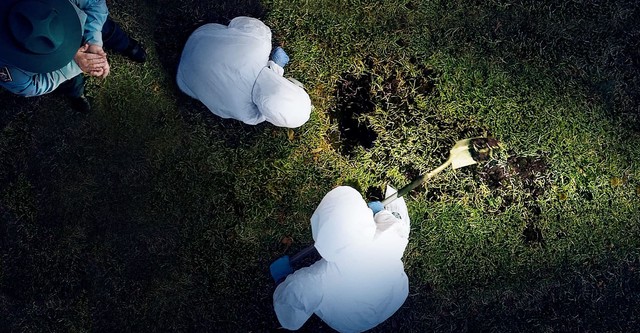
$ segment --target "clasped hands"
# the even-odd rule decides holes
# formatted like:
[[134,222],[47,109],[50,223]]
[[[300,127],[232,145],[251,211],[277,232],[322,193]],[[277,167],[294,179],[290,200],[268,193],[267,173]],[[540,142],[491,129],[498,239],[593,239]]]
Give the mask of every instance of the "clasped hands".
[[79,66],[84,73],[101,78],[105,78],[109,74],[110,68],[107,58],[107,55],[101,46],[93,44],[85,44],[81,47],[80,47],[74,57],[74,60]]

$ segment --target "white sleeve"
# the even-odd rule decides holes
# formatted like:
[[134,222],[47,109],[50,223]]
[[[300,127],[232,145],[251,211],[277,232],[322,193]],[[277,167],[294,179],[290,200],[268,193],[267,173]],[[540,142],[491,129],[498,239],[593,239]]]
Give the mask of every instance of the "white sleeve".
[[[391,216],[381,215],[383,216],[377,217],[381,212],[376,215],[375,219],[377,224],[383,220],[386,222],[378,226],[378,230],[390,223],[397,222],[395,227],[402,238],[408,238],[410,230],[410,220],[408,210],[404,198],[400,197],[385,206],[385,211],[389,212]],[[385,197],[388,197],[397,192],[393,187],[387,185]],[[397,218],[394,221],[393,217]]]
[[374,217],[376,224],[376,233],[378,234],[388,232],[395,231],[400,238],[404,239],[408,239],[409,234],[410,230],[410,226],[409,221],[406,221],[398,217],[388,210],[385,209],[377,213]]
[[284,74],[284,69],[272,60],[269,60],[267,64],[267,67],[273,71],[280,76],[283,76]]
[[322,299],[321,282],[321,275],[316,273],[324,263],[322,260],[309,267],[303,268],[288,276],[276,289],[273,296],[274,308],[278,319],[282,327],[291,330],[298,330],[308,320],[318,307]]

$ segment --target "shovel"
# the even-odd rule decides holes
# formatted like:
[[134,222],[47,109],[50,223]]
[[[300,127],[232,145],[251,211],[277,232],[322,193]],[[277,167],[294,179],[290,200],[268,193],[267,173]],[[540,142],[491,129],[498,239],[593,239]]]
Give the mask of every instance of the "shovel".
[[[393,194],[381,201],[382,205],[385,206],[398,198],[402,197],[415,188],[444,170],[451,165],[452,169],[457,169],[475,164],[481,161],[485,161],[490,157],[493,150],[500,147],[500,143],[495,139],[477,137],[457,141],[451,150],[448,160],[437,168],[426,174],[424,174]],[[315,251],[314,245],[310,245],[294,255],[289,260],[292,265]]]
[[456,142],[454,146],[450,151],[450,155],[447,161],[437,168],[426,174],[424,174],[390,196],[381,201],[382,205],[385,206],[400,197],[402,197],[412,190],[433,177],[451,165],[452,169],[457,169],[475,164],[482,160],[486,160],[490,155],[491,150],[499,147],[498,141],[494,139],[480,138],[470,138],[462,140]]

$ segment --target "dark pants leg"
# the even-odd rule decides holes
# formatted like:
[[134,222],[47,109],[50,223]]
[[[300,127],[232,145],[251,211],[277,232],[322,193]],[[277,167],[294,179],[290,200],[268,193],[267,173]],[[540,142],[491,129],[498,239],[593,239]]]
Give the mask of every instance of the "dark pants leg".
[[59,94],[60,93],[65,96],[72,97],[81,97],[84,93],[85,79],[83,74],[79,74],[73,78],[64,82],[60,84],[56,90]]
[[118,53],[122,54],[125,50],[129,44],[130,39],[128,35],[120,28],[118,24],[113,21],[110,17],[107,17],[102,29],[103,43],[103,48],[110,49]]

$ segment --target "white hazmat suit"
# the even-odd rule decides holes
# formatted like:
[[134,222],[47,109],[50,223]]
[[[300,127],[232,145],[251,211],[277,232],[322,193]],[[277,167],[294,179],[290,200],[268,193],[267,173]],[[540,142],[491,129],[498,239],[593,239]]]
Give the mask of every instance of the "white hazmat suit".
[[182,53],[177,73],[177,85],[183,92],[205,104],[209,110],[220,117],[236,119],[251,125],[267,121],[276,126],[294,128],[302,125],[310,118],[311,106],[310,98],[303,88],[283,77],[284,69],[269,59],[271,48],[271,30],[260,20],[248,17],[235,17],[227,26],[219,24],[205,24],[194,31],[188,39]]
[[[342,332],[360,332],[373,328],[388,318],[399,309],[408,296],[408,281],[401,259],[408,241],[410,222],[406,206],[402,198],[396,200],[374,216],[358,192],[353,188],[342,186],[334,189],[325,196],[311,218],[312,233],[316,248],[323,258],[308,267],[300,269],[287,277],[276,289],[273,296],[275,312],[281,325],[290,330],[299,329],[307,320],[314,313],[335,330]],[[387,195],[396,191],[388,187]],[[396,211],[401,218],[397,218],[391,213]]]

